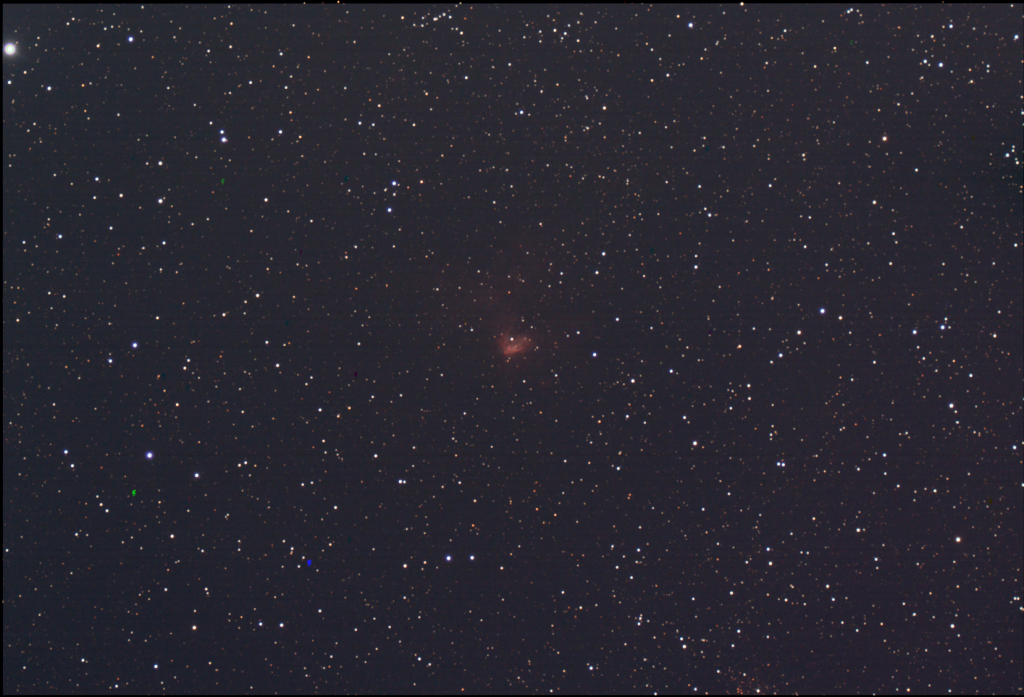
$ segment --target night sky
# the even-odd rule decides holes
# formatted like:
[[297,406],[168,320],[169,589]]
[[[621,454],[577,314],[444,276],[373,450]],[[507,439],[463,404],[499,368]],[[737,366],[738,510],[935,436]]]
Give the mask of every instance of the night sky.
[[3,689],[5,693],[639,693],[1017,693],[1024,691],[1024,405],[1021,6],[405,7],[3,6]]

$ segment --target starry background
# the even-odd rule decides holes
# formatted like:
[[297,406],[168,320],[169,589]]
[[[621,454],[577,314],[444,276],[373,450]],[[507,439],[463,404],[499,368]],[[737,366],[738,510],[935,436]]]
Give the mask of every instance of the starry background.
[[417,7],[361,8],[20,7],[3,5],[3,120],[3,692],[651,693],[780,692],[1022,693],[1022,479],[1022,18],[1020,6]]

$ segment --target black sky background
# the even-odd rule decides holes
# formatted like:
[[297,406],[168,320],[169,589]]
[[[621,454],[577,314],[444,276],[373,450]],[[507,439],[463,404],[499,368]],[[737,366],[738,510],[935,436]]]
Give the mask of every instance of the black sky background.
[[332,693],[1022,693],[1024,493],[1022,199],[1022,18],[1020,5],[906,5],[217,7],[5,6],[3,111],[4,693]]

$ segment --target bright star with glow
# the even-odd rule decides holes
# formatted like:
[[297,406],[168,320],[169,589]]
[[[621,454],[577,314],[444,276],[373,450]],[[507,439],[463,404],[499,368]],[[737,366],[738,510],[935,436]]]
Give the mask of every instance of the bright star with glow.
[[14,55],[16,48],[14,44],[6,44],[4,47],[4,51],[5,55],[10,56]]

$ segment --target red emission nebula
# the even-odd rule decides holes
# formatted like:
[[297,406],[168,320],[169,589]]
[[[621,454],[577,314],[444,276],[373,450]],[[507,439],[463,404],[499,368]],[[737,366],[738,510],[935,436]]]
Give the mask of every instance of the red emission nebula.
[[540,222],[533,226],[523,223],[514,231],[487,238],[483,247],[468,239],[465,261],[448,264],[428,276],[415,280],[416,296],[424,300],[423,314],[427,321],[446,321],[451,336],[459,336],[473,343],[479,337],[490,355],[507,369],[519,372],[556,370],[555,364],[572,358],[573,348],[590,339],[587,313],[578,309],[586,305],[586,289],[564,282],[563,268],[571,268],[571,260],[566,260],[548,246]]
[[512,357],[522,353],[530,349],[532,345],[532,340],[527,336],[522,334],[518,335],[514,335],[510,333],[503,333],[500,340],[501,353],[506,357]]

